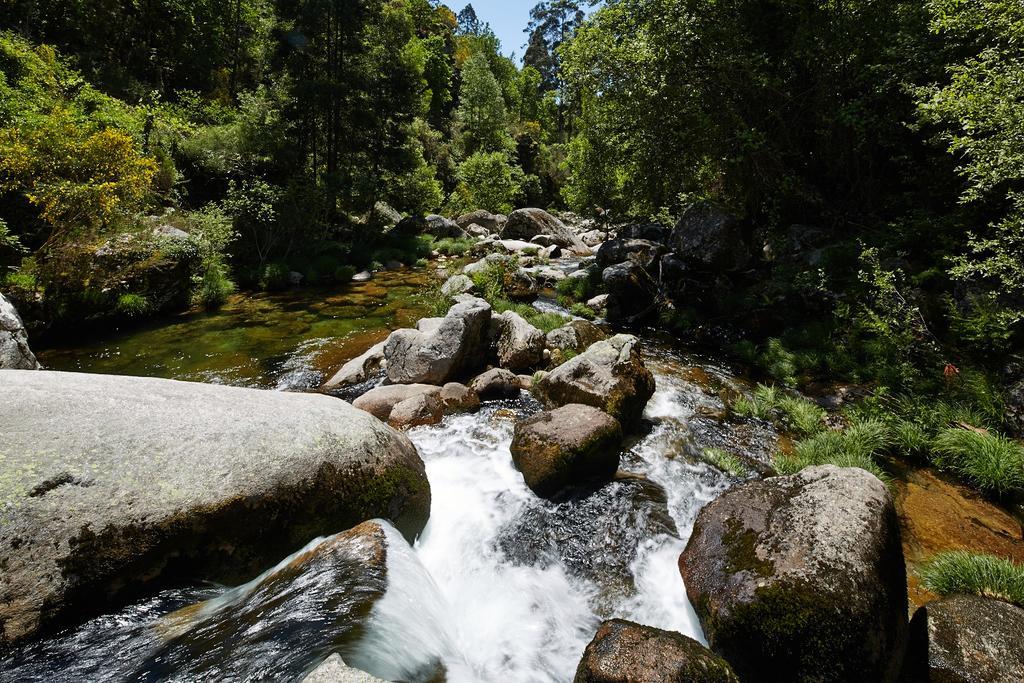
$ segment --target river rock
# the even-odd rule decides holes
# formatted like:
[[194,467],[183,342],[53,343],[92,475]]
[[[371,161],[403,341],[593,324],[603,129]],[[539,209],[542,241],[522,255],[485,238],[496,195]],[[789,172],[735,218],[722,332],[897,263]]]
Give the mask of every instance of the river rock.
[[347,666],[341,656],[335,653],[318,666],[315,670],[303,679],[302,683],[388,683],[365,672]]
[[474,224],[479,225],[491,233],[496,233],[500,231],[509,218],[500,214],[493,214],[484,210],[478,210],[458,217],[455,221],[458,226],[468,232],[469,227]]
[[384,361],[384,351],[385,341],[375,345],[358,357],[345,363],[337,373],[323,385],[322,389],[326,391],[334,390],[357,385],[367,381],[380,370]]
[[448,279],[441,287],[441,292],[444,296],[453,297],[459,294],[467,293],[472,291],[474,287],[473,281],[466,274],[456,274]]
[[608,236],[606,232],[594,229],[583,233],[580,236],[581,241],[587,246],[593,248],[600,246],[603,242],[607,240]]
[[603,269],[627,261],[631,261],[651,274],[656,274],[658,264],[662,255],[666,252],[666,248],[661,244],[643,239],[629,239],[620,237],[602,244],[596,255],[597,265]]
[[504,313],[492,316],[491,338],[495,340],[497,358],[501,367],[511,370],[520,370],[534,368],[542,363],[546,339],[542,332],[513,311],[508,311]]
[[923,605],[916,611],[911,622],[905,681],[940,681],[944,683],[1018,683],[1024,676],[1024,647],[1021,640],[1024,629],[1024,609],[992,598],[969,595],[956,595]]
[[536,255],[541,251],[542,246],[534,243],[520,240],[506,239],[495,242],[495,244],[511,254]]
[[40,367],[38,361],[29,347],[27,334],[23,323],[15,308],[6,297],[0,294],[0,369],[15,369],[34,370]]
[[[424,466],[409,439],[343,401],[322,395],[264,391],[148,378],[2,370],[0,378],[0,498],[4,512],[0,544],[0,645],[10,644],[46,629],[110,609],[161,582],[203,579],[228,582],[251,577],[314,538],[374,517],[390,518],[410,540],[421,531],[429,515],[430,494]],[[60,430],[52,423],[60,415]]]
[[629,335],[618,335],[610,339],[594,343],[586,351],[549,372],[533,388],[548,408],[574,403],[588,405],[603,410],[617,419],[627,430],[635,427],[640,420],[647,402],[653,395],[655,388],[654,376],[646,367],[637,349],[638,338]]
[[434,214],[424,216],[416,214],[402,219],[396,227],[396,232],[413,235],[426,234],[439,238],[466,238],[466,233],[456,222],[442,216]]
[[570,488],[610,480],[618,468],[621,444],[623,436],[621,426],[613,417],[593,407],[579,404],[570,404],[554,410],[540,413],[516,425],[511,450],[513,460],[528,485],[539,497],[552,498]]
[[895,508],[887,486],[863,469],[826,466],[808,468],[794,475],[751,482],[734,487],[701,510],[679,565],[686,587],[712,649],[726,658],[743,681],[892,681],[898,671],[907,623],[906,575]]
[[585,304],[594,311],[599,311],[603,310],[607,307],[610,296],[607,294],[600,294],[588,300]]
[[470,374],[484,365],[489,346],[487,338],[491,316],[491,306],[481,299],[474,298],[455,304],[437,327],[430,332],[408,329],[399,330],[391,334],[386,342],[384,352],[389,380],[393,383],[424,383],[441,385],[459,377]]
[[607,302],[607,316],[609,321],[618,323],[633,324],[655,312],[660,292],[658,284],[647,271],[632,261],[627,261],[606,268],[602,274],[602,280],[609,296]]
[[573,683],[740,683],[728,663],[694,640],[681,634],[638,624],[620,619],[612,619],[601,624],[594,638],[587,647],[576,673]]
[[442,386],[439,397],[443,405],[445,414],[450,414],[462,412],[473,412],[480,408],[480,399],[476,392],[465,385],[453,382]]
[[372,278],[372,274],[369,270],[365,270],[360,272],[353,275],[351,281],[357,283],[362,283],[370,281]]
[[536,208],[523,208],[511,213],[501,231],[501,238],[506,239],[531,240],[538,235],[549,235],[555,244],[562,247],[571,249],[580,255],[589,255],[591,251],[574,232],[559,220],[547,212]]
[[648,222],[650,223],[636,223],[625,225],[618,230],[617,234],[618,238],[646,240],[663,244],[667,242],[671,232],[670,228],[660,223]]
[[425,384],[401,384],[375,387],[353,401],[352,405],[356,408],[369,413],[381,421],[388,421],[392,411],[396,406],[404,401],[427,394],[438,395],[442,389],[438,386]]
[[550,349],[570,350],[576,352],[586,349],[596,342],[607,339],[607,335],[597,326],[587,320],[574,320],[548,333],[546,337],[546,345]]
[[394,229],[402,220],[402,215],[390,205],[382,201],[377,201],[367,215],[366,222],[368,227],[378,232],[387,232]]
[[708,200],[691,204],[683,213],[669,237],[669,247],[685,262],[701,270],[711,272],[729,272],[743,269],[750,260],[750,247],[739,220],[733,215]]
[[465,228],[468,235],[475,238],[482,239],[490,237],[491,233],[484,227],[474,223]]
[[521,390],[517,375],[503,368],[494,368],[483,373],[471,381],[469,386],[483,400],[495,400],[517,398]]
[[408,429],[419,426],[432,425],[442,421],[444,414],[444,405],[440,398],[438,389],[434,386],[435,392],[418,394],[396,404],[392,409],[387,421],[390,425],[398,429]]

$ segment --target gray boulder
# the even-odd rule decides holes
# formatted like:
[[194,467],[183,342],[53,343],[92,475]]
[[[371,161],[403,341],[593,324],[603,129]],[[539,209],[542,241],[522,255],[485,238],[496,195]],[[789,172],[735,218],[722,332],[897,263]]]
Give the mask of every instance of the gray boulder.
[[538,255],[542,249],[541,245],[526,241],[511,239],[503,239],[494,243],[510,254],[525,255]]
[[417,215],[408,216],[400,221],[395,229],[399,233],[415,235],[422,234],[432,235],[439,238],[463,238],[467,236],[465,232],[456,222],[439,215],[432,214],[427,216]]
[[382,201],[378,201],[374,205],[367,216],[366,220],[368,227],[376,231],[385,232],[392,230],[401,222],[402,218],[401,214],[387,203]]
[[146,378],[2,370],[0,378],[0,499],[3,508],[0,546],[0,645],[11,644],[50,628],[108,610],[155,585],[183,577],[231,583],[250,578],[313,539],[376,517],[389,518],[411,540],[423,529],[429,513],[430,493],[422,462],[408,438],[344,402],[324,395],[275,392]]
[[508,220],[506,216],[499,214],[493,214],[484,210],[478,210],[460,216],[454,221],[458,226],[465,231],[469,232],[469,228],[474,224],[480,226],[491,233],[499,232]]
[[583,353],[569,360],[548,373],[534,385],[534,391],[547,407],[556,407],[573,403],[588,405],[604,411],[617,419],[627,430],[637,426],[647,402],[654,395],[655,383],[653,375],[646,367],[637,349],[638,338],[628,335],[618,335],[610,339],[594,343]]
[[632,324],[655,314],[660,295],[660,290],[658,284],[645,269],[630,260],[606,268],[602,274],[602,280],[608,294],[607,307],[607,316],[609,321],[617,323]]
[[683,260],[697,269],[709,272],[730,272],[744,269],[750,260],[750,245],[741,223],[736,217],[711,202],[703,201],[689,206],[683,213],[669,237],[669,247]]
[[345,363],[340,370],[323,385],[322,390],[327,391],[335,390],[360,384],[367,381],[380,370],[384,362],[384,352],[385,342],[379,342],[361,355]]
[[892,681],[899,671],[907,623],[906,575],[896,514],[891,494],[883,483],[863,469],[830,466],[811,467],[796,474],[737,485],[701,510],[679,564],[686,588],[712,649],[727,659],[743,681]]
[[489,346],[487,338],[491,316],[491,306],[481,299],[471,299],[452,306],[445,318],[431,331],[404,329],[392,333],[386,342],[384,353],[387,364],[387,374],[390,381],[397,384],[425,383],[441,385],[482,368],[486,359]]
[[548,333],[546,337],[546,345],[550,349],[570,350],[574,352],[579,352],[588,348],[594,343],[607,339],[608,335],[591,322],[584,320],[574,320]]
[[546,235],[550,236],[554,244],[572,250],[580,255],[588,255],[592,253],[589,247],[569,228],[558,219],[547,212],[536,208],[524,208],[512,212],[501,231],[502,239],[530,240],[539,235]]
[[491,337],[494,341],[496,355],[500,366],[510,370],[521,370],[533,368],[541,364],[546,342],[545,335],[512,310],[504,313],[492,316],[491,325]]
[[739,679],[728,663],[694,640],[681,634],[638,624],[620,619],[612,619],[601,624],[594,638],[586,648],[573,683],[739,683]]
[[1024,609],[992,598],[969,595],[956,595],[923,605],[916,611],[911,622],[905,681],[940,681],[944,683],[1018,683],[1024,676],[1024,647],[1021,640],[1024,629]]
[[598,230],[590,230],[580,235],[580,238],[583,243],[589,247],[593,248],[597,247],[607,240],[608,236],[606,232]]
[[500,368],[494,368],[481,374],[470,382],[469,387],[483,400],[496,400],[517,398],[521,390],[521,385],[518,376],[508,370]]
[[482,226],[474,223],[465,228],[466,231],[469,236],[481,239],[488,238],[492,233]]
[[646,240],[654,242],[665,243],[669,238],[671,231],[667,226],[659,223],[635,223],[622,226],[617,233],[619,238]]
[[603,269],[629,260],[645,270],[653,276],[657,275],[657,267],[662,256],[667,250],[663,245],[652,241],[637,239],[619,238],[605,242],[598,250],[596,256],[597,265]]
[[29,347],[27,334],[22,321],[16,310],[7,298],[0,294],[0,369],[17,369],[34,370],[40,367],[38,361]]
[[463,294],[472,291],[474,287],[473,281],[466,274],[456,274],[449,278],[441,287],[441,293],[446,296],[453,297],[459,294]]
[[[364,411],[385,422],[390,422],[392,413],[396,407],[404,402],[421,398],[425,396],[438,397],[442,388],[437,386],[426,384],[400,384],[375,387],[353,401],[352,405],[356,408]],[[440,421],[440,399],[435,400],[438,410],[437,420]],[[410,407],[405,408],[407,413]]]
[[546,498],[555,497],[569,489],[609,481],[618,469],[623,433],[618,421],[600,410],[586,405],[571,404],[548,412],[543,412],[517,424],[511,448],[513,462],[522,474],[527,485],[539,496]]
[[302,683],[387,683],[387,682],[362,671],[347,666],[341,656],[335,653],[322,662],[316,669],[303,679]]

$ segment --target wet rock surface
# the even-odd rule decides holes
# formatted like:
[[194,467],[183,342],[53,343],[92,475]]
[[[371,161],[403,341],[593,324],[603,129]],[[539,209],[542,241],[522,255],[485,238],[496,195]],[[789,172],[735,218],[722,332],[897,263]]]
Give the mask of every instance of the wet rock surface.
[[339,654],[333,654],[307,676],[303,679],[302,683],[388,683],[383,680],[361,671],[347,666]]
[[[51,372],[0,371],[0,500],[3,504],[0,532],[0,643],[9,644],[59,624],[76,621],[101,608],[109,609],[155,587],[196,577],[227,581],[247,578],[316,537],[373,517],[390,518],[410,539],[421,531],[429,514],[430,495],[422,461],[407,438],[340,400],[316,394],[293,394],[152,379]],[[60,415],[61,430],[53,430],[54,415]]]
[[726,658],[744,681],[797,680],[892,680],[900,667],[907,617],[906,577],[894,504],[885,485],[865,470],[824,466],[806,469],[795,475],[751,482],[732,488],[701,511],[679,565],[688,593],[713,650]]
[[547,498],[555,497],[569,489],[609,480],[618,468],[623,431],[617,420],[597,409],[586,405],[570,404],[554,410],[541,413],[517,424],[511,447],[511,455],[518,470],[522,473],[527,484],[537,495]]
[[1024,647],[1021,640],[1024,629],[1024,609],[995,599],[976,596],[958,595],[929,603],[918,609],[910,623],[910,637],[904,681],[940,681],[944,683],[1018,683],[1024,676]]
[[681,634],[650,627],[619,619],[612,619],[601,624],[594,638],[586,648],[573,683],[740,683],[729,664],[696,641]]

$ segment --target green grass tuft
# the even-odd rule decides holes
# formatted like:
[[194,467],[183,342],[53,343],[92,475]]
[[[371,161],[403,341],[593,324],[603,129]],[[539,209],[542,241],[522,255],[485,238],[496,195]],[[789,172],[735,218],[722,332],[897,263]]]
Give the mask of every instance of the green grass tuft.
[[1024,608],[1024,566],[992,555],[971,553],[967,551],[957,550],[937,554],[917,571],[925,588],[940,595],[969,594],[999,599]]
[[796,444],[792,454],[779,454],[776,458],[776,468],[782,474],[793,474],[807,467],[828,464],[844,467],[858,467],[872,473],[884,482],[889,482],[890,478],[880,467],[874,458],[889,445],[889,436],[887,426],[879,420],[866,420],[856,424],[844,431],[822,431]]
[[1010,439],[998,435],[960,428],[947,428],[937,435],[932,444],[932,460],[939,468],[951,471],[966,479],[983,491],[999,497],[1014,493],[1024,492],[1024,446]]
[[151,310],[151,304],[144,296],[132,293],[127,293],[119,296],[115,305],[115,311],[119,314],[128,317],[141,317],[147,315]]
[[715,448],[706,448],[703,452],[702,457],[704,461],[720,470],[737,478],[744,479],[750,475],[750,471],[746,464],[739,458],[733,454],[723,449]]

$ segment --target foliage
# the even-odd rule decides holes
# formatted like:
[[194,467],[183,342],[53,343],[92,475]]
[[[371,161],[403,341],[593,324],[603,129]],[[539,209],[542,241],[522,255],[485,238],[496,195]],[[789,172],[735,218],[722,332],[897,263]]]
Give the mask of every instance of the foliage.
[[792,453],[781,453],[776,456],[776,467],[781,474],[789,474],[797,472],[807,467],[828,464],[844,467],[858,467],[872,473],[883,481],[889,481],[889,477],[878,465],[875,458],[887,448],[890,438],[887,426],[879,420],[866,420],[855,424],[843,431],[821,431],[808,438],[797,443]]
[[774,386],[759,384],[751,397],[741,397],[733,404],[733,409],[738,415],[771,421],[779,427],[802,437],[811,436],[823,430],[826,414],[824,410],[811,401],[802,397],[786,394]]
[[115,306],[115,312],[129,318],[142,317],[149,313],[151,309],[151,304],[144,296],[133,293],[125,293],[118,296]]
[[1001,600],[1024,608],[1024,567],[1009,560],[986,554],[980,554],[962,550],[955,550],[941,553],[933,557],[918,570],[922,585],[929,590],[943,596],[959,594],[977,595]]
[[479,152],[489,153],[509,151],[512,145],[511,138],[508,133],[508,121],[506,107],[499,84],[491,70],[489,60],[485,54],[477,53],[469,58],[463,66],[463,79],[460,104],[455,117],[462,135],[463,146],[469,155]]
[[984,431],[959,427],[950,427],[939,433],[932,444],[933,461],[938,467],[955,472],[986,492],[999,497],[1024,492],[1024,446],[1010,439]]
[[723,449],[713,448],[705,448],[702,453],[702,458],[711,465],[737,478],[744,479],[750,476],[750,470],[742,460],[733,454]]
[[507,154],[503,152],[477,152],[464,160],[458,167],[457,176],[460,184],[458,189],[462,209],[468,210],[480,208],[496,213],[509,213],[521,193],[523,178],[521,170],[511,164]]

